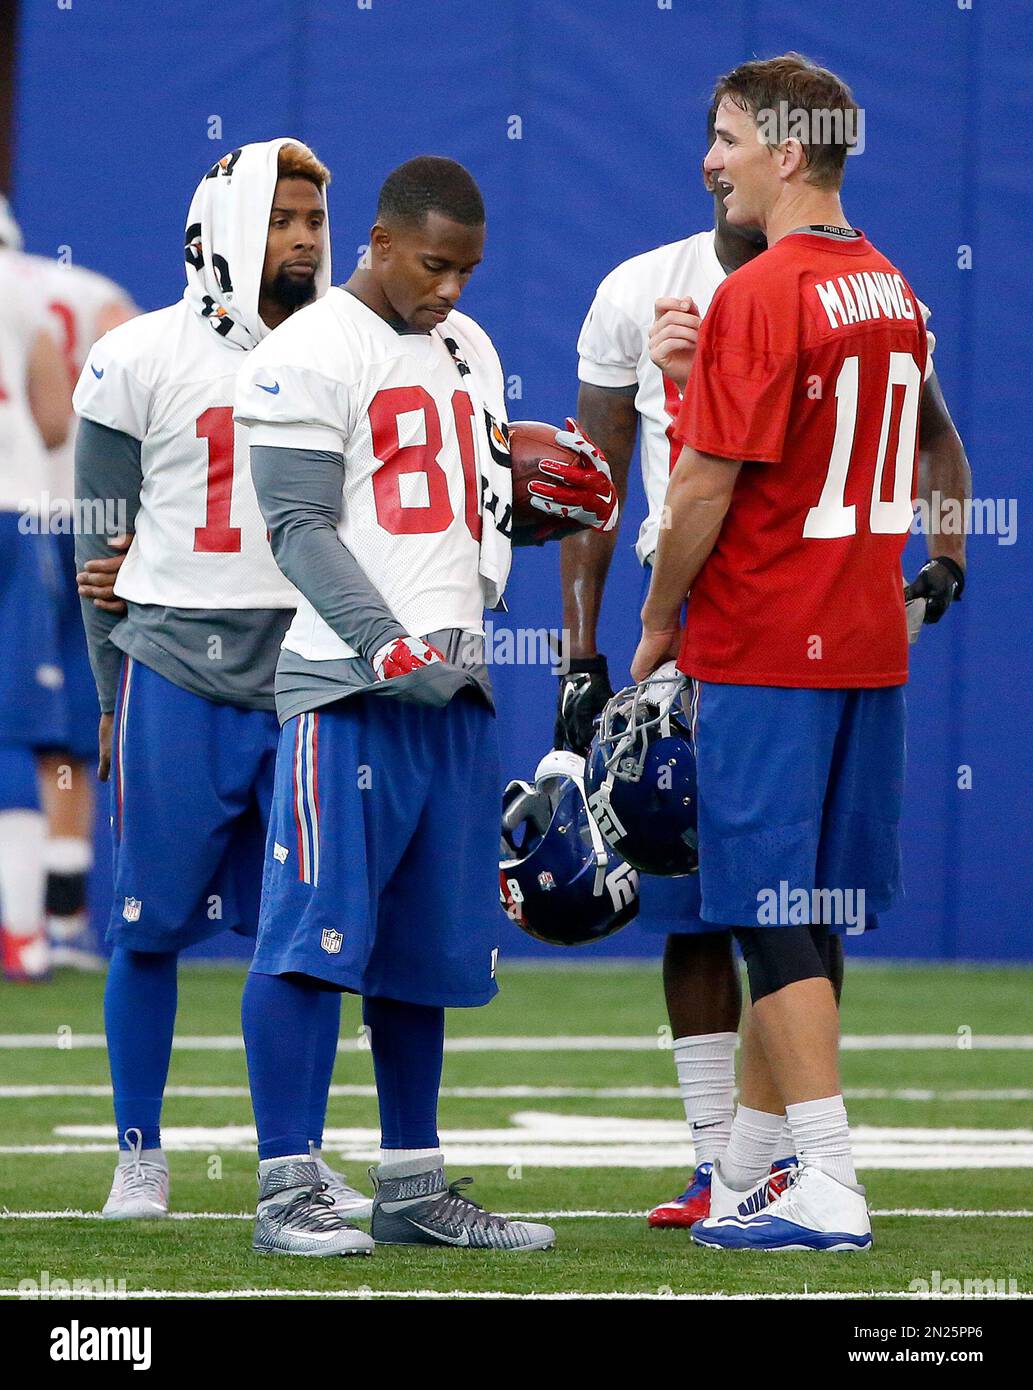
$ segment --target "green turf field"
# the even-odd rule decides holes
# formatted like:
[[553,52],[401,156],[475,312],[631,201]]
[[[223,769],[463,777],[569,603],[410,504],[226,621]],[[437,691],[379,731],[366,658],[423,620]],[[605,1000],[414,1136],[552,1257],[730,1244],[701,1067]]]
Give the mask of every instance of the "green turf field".
[[[371,1260],[290,1260],[252,1255],[248,1219],[255,1195],[250,1106],[238,1033],[240,970],[195,966],[182,974],[178,1034],[164,1116],[176,1221],[110,1224],[95,1216],[107,1195],[113,1160],[99,977],[62,974],[47,988],[0,987],[0,1292],[10,1297],[24,1280],[109,1280],[132,1296],[147,1290],[192,1293],[241,1290],[350,1296],[420,1292],[689,1294],[954,1291],[948,1281],[976,1281],[974,1292],[1033,1292],[1033,970],[858,966],[849,970],[844,1012],[843,1074],[861,1171],[875,1216],[875,1248],[869,1255],[735,1255],[698,1249],[683,1232],[650,1231],[642,1213],[680,1190],[692,1161],[677,1096],[658,967],[508,968],[499,998],[485,1010],[451,1011],[440,1122],[452,1177],[473,1174],[475,1199],[506,1213],[549,1213],[558,1235],[555,1251],[517,1256],[383,1249]],[[326,1148],[358,1186],[377,1147],[372,1072],[354,999],[346,998]]]

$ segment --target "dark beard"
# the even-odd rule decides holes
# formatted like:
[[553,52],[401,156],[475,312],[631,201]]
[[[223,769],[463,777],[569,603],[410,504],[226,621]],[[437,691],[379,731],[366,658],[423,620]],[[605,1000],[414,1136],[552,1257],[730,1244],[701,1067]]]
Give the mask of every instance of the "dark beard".
[[300,280],[281,270],[273,280],[268,292],[271,299],[282,307],[292,311],[310,302],[316,295],[315,275]]

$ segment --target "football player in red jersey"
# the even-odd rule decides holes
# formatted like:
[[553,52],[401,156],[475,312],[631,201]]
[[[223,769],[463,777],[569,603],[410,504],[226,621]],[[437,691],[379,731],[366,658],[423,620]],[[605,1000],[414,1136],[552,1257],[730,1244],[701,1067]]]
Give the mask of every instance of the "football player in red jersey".
[[[625,495],[637,435],[648,514],[635,545],[648,583],[667,483],[682,446],[671,437],[700,324],[722,279],[763,253],[767,244],[759,230],[729,224],[717,176],[704,170],[704,181],[715,203],[713,228],[622,262],[600,285],[579,337],[578,419],[607,455],[621,496]],[[642,898],[650,914],[647,930],[666,930],[663,979],[679,1084],[694,1145],[696,1166],[682,1193],[648,1212],[651,1227],[687,1227],[709,1214],[713,1160],[720,1158],[725,1171],[740,1179],[740,1157],[751,1155],[758,1127],[768,1139],[777,1119],[741,1106],[734,1121],[735,1046],[740,1017],[739,978],[730,929],[700,921],[697,877],[646,880]],[[595,720],[613,693],[596,636],[604,589],[618,533],[585,531],[568,538],[561,547],[565,630],[570,631],[570,672],[560,679],[556,744],[587,752]],[[931,332],[928,373],[920,404],[920,492],[934,517],[933,495],[957,495],[968,477],[965,453],[933,369]],[[794,1166],[792,1138],[785,1124],[774,1150],[772,1196]],[[964,565],[964,536],[938,535],[932,527],[927,534],[930,558],[944,552]],[[842,937],[830,941],[830,975],[838,997],[843,975]],[[755,1054],[744,1017],[744,1060]],[[708,112],[708,146],[714,142],[714,107]]]
[[[672,476],[633,675],[640,680],[670,656],[697,682],[702,918],[735,929],[748,967],[757,1056],[744,1080],[742,1103],[761,1115],[785,1111],[801,1162],[798,1174],[777,1201],[764,1207],[768,1161],[758,1134],[756,1179],[733,1187],[716,1165],[710,1218],[693,1226],[694,1240],[728,1248],[865,1249],[872,1243],[865,1193],[857,1184],[838,1072],[838,1017],[829,975],[829,932],[843,928],[847,903],[873,913],[889,908],[899,892],[898,822],[902,792],[908,640],[900,557],[913,514],[918,423],[928,349],[921,312],[905,277],[846,220],[838,197],[857,107],[843,82],[794,53],[777,59],[744,64],[718,83],[716,137],[704,166],[720,185],[729,222],[763,228],[770,249],[723,282],[700,329],[696,353],[673,351],[669,333],[654,351],[667,373],[689,379],[674,432],[685,446]],[[935,556],[912,587],[934,622],[964,587],[963,550]],[[956,492],[964,496],[968,470],[959,467]],[[691,588],[684,631],[679,613]]]

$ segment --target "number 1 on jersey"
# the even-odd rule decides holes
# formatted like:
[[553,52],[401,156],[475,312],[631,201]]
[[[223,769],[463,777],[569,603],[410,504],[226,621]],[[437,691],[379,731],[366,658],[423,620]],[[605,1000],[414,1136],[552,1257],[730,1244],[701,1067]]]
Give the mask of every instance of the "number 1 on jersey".
[[195,528],[194,551],[205,553],[239,553],[241,549],[241,529],[230,525],[234,467],[234,427],[232,406],[208,408],[196,420],[197,438],[207,440],[208,454],[205,526]]

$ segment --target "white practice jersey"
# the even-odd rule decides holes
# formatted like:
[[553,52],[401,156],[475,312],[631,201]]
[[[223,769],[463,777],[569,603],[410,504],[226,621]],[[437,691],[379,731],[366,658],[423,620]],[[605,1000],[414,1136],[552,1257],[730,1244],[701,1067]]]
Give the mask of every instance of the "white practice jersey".
[[251,479],[245,429],[233,424],[234,386],[245,353],[225,343],[184,299],[174,305],[127,321],[102,337],[91,350],[73,397],[78,415],[141,440],[142,489],[134,539],[116,582],[116,594],[133,602],[183,608],[268,609],[293,607],[298,595],[275,564]]
[[[483,633],[483,598],[480,578],[477,447],[483,447],[486,409],[497,422],[505,421],[502,367],[490,339],[474,321],[455,311],[431,334],[399,333],[346,290],[332,287],[324,298],[294,315],[250,353],[237,382],[237,416],[252,427],[251,444],[326,450],[344,455],[343,492],[339,536],[404,628],[419,637],[445,629]],[[283,646],[310,660],[342,659],[357,655],[302,597]],[[460,370],[445,341],[451,339],[467,371]]]
[[[579,380],[600,387],[638,386],[634,402],[641,421],[639,448],[644,489],[647,501],[647,516],[640,529],[635,549],[641,563],[647,563],[657,547],[661,514],[670,476],[683,447],[673,439],[673,425],[682,401],[678,387],[649,359],[648,340],[656,299],[663,297],[693,298],[702,318],[726,274],[716,254],[713,229],[636,256],[617,266],[600,284],[578,339]],[[927,377],[931,371],[934,337],[930,332]],[[926,321],[930,310],[920,303]]]
[[657,548],[660,518],[670,474],[682,448],[671,435],[682,398],[678,389],[649,359],[648,333],[654,319],[654,300],[667,296],[693,298],[702,316],[726,275],[715,253],[713,230],[635,256],[614,268],[601,283],[583,325],[578,342],[580,381],[603,387],[637,386],[635,405],[641,419],[639,451],[648,511],[635,547],[643,565]]
[[[135,307],[130,297],[112,280],[86,268],[39,256],[26,256],[32,289],[42,300],[48,315],[48,327],[64,357],[69,371],[70,389],[74,387],[82,371],[88,352],[99,336],[98,315],[110,306],[119,306],[127,313],[135,313]],[[68,503],[74,494],[74,458],[76,418],[73,412],[66,442],[50,452],[50,492],[53,499]]]
[[48,483],[47,453],[30,407],[28,391],[29,360],[34,340],[47,326],[43,303],[33,292],[26,270],[28,258],[16,251],[0,249],[0,511],[38,510]]

